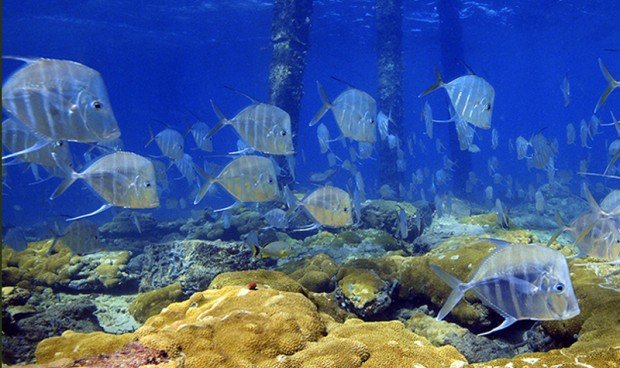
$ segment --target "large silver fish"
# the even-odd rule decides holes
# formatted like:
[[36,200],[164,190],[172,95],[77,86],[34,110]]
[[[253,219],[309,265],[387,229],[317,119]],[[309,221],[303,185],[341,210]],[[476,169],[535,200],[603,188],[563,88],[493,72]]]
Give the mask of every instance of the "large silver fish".
[[486,305],[498,312],[504,319],[503,323],[489,331],[479,335],[486,335],[506,328],[519,320],[560,320],[569,319],[578,315],[580,311],[573,289],[566,258],[559,252],[553,249],[533,244],[522,245],[512,244],[499,240],[489,240],[496,244],[497,248],[479,264],[468,282],[461,281],[435,265],[430,265],[432,270],[453,289],[437,317],[440,321],[453,309],[469,289]]
[[63,140],[81,142],[93,142],[114,140],[120,136],[120,131],[112,110],[105,86],[100,74],[95,70],[76,62],[63,60],[16,58],[27,63],[4,83],[2,90],[2,106],[10,115],[51,141]]
[[236,158],[226,166],[224,168],[217,177],[213,178],[208,175],[203,169],[195,164],[196,171],[207,180],[194,200],[194,204],[198,204],[214,183],[218,183],[240,202],[266,202],[274,200],[279,197],[279,191],[275,167],[273,163],[270,159],[260,156],[248,155]]
[[156,135],[153,134],[149,127],[150,138],[145,147],[155,141],[163,154],[165,156],[173,160],[179,160],[183,158],[184,150],[184,139],[182,134],[175,130],[170,128],[167,128],[163,130]]
[[315,125],[323,116],[327,111],[331,109],[335,119],[344,137],[357,141],[374,143],[376,140],[376,117],[377,115],[376,102],[372,96],[365,92],[354,88],[349,88],[340,94],[332,103],[329,99],[321,84],[317,82],[319,92],[323,105],[310,122],[310,126]]
[[130,152],[120,151],[101,157],[81,173],[74,172],[70,167],[63,167],[68,176],[59,186],[49,199],[55,199],[77,180],[82,179],[100,196],[107,202],[94,212],[73,218],[68,220],[73,220],[97,214],[113,206],[128,208],[155,208],[159,206],[159,200],[155,178],[155,170],[152,162],[146,158]]
[[419,97],[424,96],[440,88],[446,89],[450,100],[455,111],[458,117],[475,126],[483,129],[487,129],[491,128],[491,121],[494,104],[495,90],[487,81],[480,77],[472,74],[459,77],[448,83],[445,84],[440,73],[437,69],[436,74],[437,82],[421,93]]
[[290,116],[287,112],[274,105],[263,103],[256,101],[244,109],[231,119],[226,118],[217,105],[211,100],[213,109],[220,120],[214,128],[208,133],[207,138],[211,137],[226,125],[231,125],[236,131],[244,142],[248,144],[254,150],[269,154],[278,155],[290,155],[295,154],[292,139],[292,132]]
[[[27,148],[37,145],[43,138],[27,126],[11,118],[2,122],[2,143],[10,152],[18,152],[27,150]],[[19,159],[25,162],[32,163],[48,167],[55,167],[58,161],[67,166],[72,166],[72,158],[67,141],[58,140],[45,145],[39,149],[25,153],[19,156]],[[52,157],[52,153],[56,153],[56,158]]]

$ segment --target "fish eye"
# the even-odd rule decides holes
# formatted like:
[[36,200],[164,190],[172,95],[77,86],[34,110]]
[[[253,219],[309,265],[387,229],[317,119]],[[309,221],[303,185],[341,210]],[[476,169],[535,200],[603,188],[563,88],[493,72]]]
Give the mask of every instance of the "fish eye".
[[273,179],[271,177],[268,179],[268,183],[271,183],[269,184],[273,183]]
[[562,283],[556,283],[553,287],[553,291],[557,293],[557,294],[561,294],[563,293],[565,289],[565,285]]
[[287,134],[287,132],[286,131],[282,131],[281,134],[282,136],[286,136]]
[[92,102],[92,106],[96,109],[101,109],[103,106],[101,102],[96,100]]
[[348,212],[348,207],[344,207],[343,211],[346,212]]
[[151,187],[151,183],[150,182],[146,182],[145,185],[145,187],[148,187],[146,188]]
[[374,124],[375,120],[374,122],[374,119],[372,119],[368,122],[370,122],[370,124]]
[[486,106],[486,110],[488,111],[491,110],[491,106],[492,107],[490,103],[489,102]]

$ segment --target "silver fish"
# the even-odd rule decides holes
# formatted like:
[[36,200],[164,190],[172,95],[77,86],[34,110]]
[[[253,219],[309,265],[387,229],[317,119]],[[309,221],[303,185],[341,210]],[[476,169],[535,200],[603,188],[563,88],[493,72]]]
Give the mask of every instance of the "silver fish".
[[497,129],[493,128],[492,133],[491,143],[492,147],[493,150],[497,149],[497,148],[499,144],[499,135]]
[[335,119],[344,137],[357,141],[374,143],[376,140],[376,102],[372,96],[360,90],[353,88],[349,88],[340,94],[332,103],[329,99],[321,84],[317,82],[319,92],[323,105],[310,122],[310,126],[315,125],[323,116],[327,111],[331,109]]
[[408,237],[409,233],[407,219],[407,215],[404,209],[401,208],[399,211],[399,217],[398,215],[399,220],[398,225],[399,231],[399,235],[401,239],[405,239]]
[[325,125],[321,123],[317,128],[317,138],[319,143],[320,151],[321,153],[325,153],[329,151],[330,151],[329,143],[330,143],[329,131]]
[[93,142],[114,140],[120,136],[120,131],[112,110],[103,80],[97,71],[79,63],[67,60],[14,58],[23,61],[27,64],[13,74],[4,84],[2,90],[2,106],[13,117],[50,141],[63,140],[81,142]]
[[208,136],[208,134],[211,129],[206,123],[202,122],[197,122],[192,125],[190,131],[198,148],[204,151],[208,152],[212,152],[213,148],[212,137]]
[[[2,143],[10,152],[18,152],[27,150],[28,148],[36,145],[42,140],[41,136],[25,125],[10,118],[2,122]],[[27,162],[37,164],[48,167],[53,167],[57,166],[57,160],[67,166],[73,166],[72,158],[67,141],[58,140],[47,144],[39,149],[21,154],[18,159]],[[56,159],[52,156],[52,152],[56,154]]]
[[543,213],[545,209],[546,205],[546,202],[543,193],[539,190],[537,190],[535,194],[535,208],[538,213]]
[[352,215],[352,205],[350,195],[341,189],[331,186],[324,186],[316,190],[309,194],[299,203],[308,213],[314,219],[316,223],[306,229],[313,229],[322,226],[337,228],[349,226],[353,224]]
[[566,143],[569,145],[571,145],[575,143],[576,135],[576,131],[574,125],[571,123],[569,123],[566,127]]
[[570,96],[571,92],[570,91],[570,85],[568,77],[568,75],[565,75],[562,84],[560,88],[563,94],[564,107],[567,107],[570,103]]
[[433,137],[433,123],[432,110],[430,105],[427,100],[425,102],[422,113],[421,112],[421,117],[425,124],[425,130],[428,137],[432,139]]
[[288,227],[288,222],[287,212],[279,208],[274,208],[263,215],[264,220],[267,222],[269,226],[278,229],[284,229]]
[[553,249],[533,244],[515,245],[498,240],[489,240],[497,245],[497,249],[480,263],[468,282],[461,281],[435,265],[430,265],[432,270],[453,289],[436,319],[442,320],[464,296],[465,292],[470,290],[486,305],[495,310],[504,317],[503,323],[489,331],[479,335],[486,335],[506,328],[519,320],[563,320],[572,318],[581,313],[573,289],[566,258],[559,252]]
[[312,174],[309,179],[311,182],[318,183],[324,182],[334,175],[337,171],[336,169],[328,169],[327,171]]
[[497,216],[496,221],[497,225],[501,227],[501,228],[508,229],[510,226],[510,220],[509,220],[507,211],[504,205],[499,198],[497,198],[495,203],[495,207],[496,215]]
[[181,158],[173,161],[173,163],[180,173],[181,173],[181,177],[177,178],[178,179],[185,178],[188,182],[188,184],[192,185],[197,183],[197,179],[194,168],[194,164],[193,160],[191,156],[185,153]]
[[594,110],[595,114],[603,105],[608,97],[613,91],[615,89],[620,87],[620,82],[616,81],[609,71],[600,58],[599,57],[598,61],[601,71],[606,80],[607,80],[608,84],[606,88],[600,98]]
[[371,157],[373,152],[374,152],[374,144],[367,142],[358,142],[358,157],[361,159],[365,159]]
[[466,150],[473,153],[479,152],[480,148],[475,144],[473,142],[475,131],[466,121],[462,119],[455,115],[454,117],[455,121],[455,126],[457,133],[457,137],[459,141],[460,150],[464,151]]
[[155,208],[159,206],[159,200],[155,178],[155,171],[152,162],[145,158],[134,153],[119,151],[100,158],[82,172],[78,173],[74,171],[69,167],[63,167],[68,176],[59,186],[49,199],[55,199],[77,180],[82,179],[98,194],[107,202],[98,209],[91,213],[73,218],[68,220],[73,220],[97,214],[113,206],[128,208]]
[[225,166],[218,176],[214,178],[210,177],[203,169],[196,165],[195,166],[196,171],[207,180],[194,200],[195,205],[202,199],[209,189],[214,183],[218,183],[240,202],[265,202],[274,200],[279,197],[279,192],[276,171],[272,161],[265,157],[250,155],[238,157]]
[[144,147],[146,147],[154,141],[156,142],[163,155],[167,157],[172,160],[178,160],[183,158],[184,150],[184,139],[182,134],[175,130],[170,128],[166,128],[154,136],[151,130],[150,133],[150,138]]
[[98,225],[89,220],[79,220],[69,224],[64,233],[58,237],[62,242],[64,244],[71,249],[74,254],[83,255],[97,252],[103,249],[99,234]]
[[291,120],[289,114],[285,111],[274,105],[267,104],[256,101],[244,109],[231,119],[226,118],[217,105],[211,100],[213,109],[220,120],[214,128],[208,133],[207,137],[211,137],[226,125],[231,125],[243,140],[254,150],[269,154],[278,155],[290,155],[295,153],[292,140]]
[[491,121],[494,104],[495,91],[493,87],[484,79],[476,75],[467,75],[459,77],[448,83],[444,83],[441,74],[436,69],[436,83],[421,93],[419,97],[424,96],[440,88],[446,89],[451,102],[457,116],[467,122],[477,127],[488,130],[491,126]]
[[521,136],[519,136],[516,140],[516,148],[518,161],[528,157],[527,154],[528,148],[530,144],[526,139]]
[[381,111],[380,111],[377,116],[377,123],[380,137],[383,142],[387,137],[389,133],[389,124],[391,120],[392,122],[391,116],[391,112],[389,116],[387,116]]
[[18,227],[10,228],[5,235],[3,235],[2,239],[3,247],[7,246],[11,248],[16,251],[22,251],[26,249],[28,245],[25,235],[24,230]]

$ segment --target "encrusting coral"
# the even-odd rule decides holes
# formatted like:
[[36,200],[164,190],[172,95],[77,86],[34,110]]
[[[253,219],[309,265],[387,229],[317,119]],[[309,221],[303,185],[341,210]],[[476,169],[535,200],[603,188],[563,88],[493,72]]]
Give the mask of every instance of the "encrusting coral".
[[165,287],[139,294],[129,306],[128,311],[138,322],[143,323],[150,317],[157,314],[165,307],[171,303],[180,300],[184,294],[180,283],[175,283]]

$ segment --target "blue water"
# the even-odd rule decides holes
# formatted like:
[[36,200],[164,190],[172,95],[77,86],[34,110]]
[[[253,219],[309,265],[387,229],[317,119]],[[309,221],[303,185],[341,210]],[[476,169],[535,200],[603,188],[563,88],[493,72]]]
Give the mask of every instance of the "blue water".
[[[213,126],[217,120],[208,101],[213,98],[230,117],[248,104],[245,98],[222,88],[229,84],[259,99],[268,101],[268,74],[271,55],[270,26],[273,5],[269,1],[188,1],[121,1],[117,0],[63,1],[8,0],[3,2],[2,54],[74,60],[96,69],[103,75],[126,149],[144,155],[159,155],[156,145],[145,148],[149,125],[159,131],[159,119],[181,131],[192,121],[191,111]],[[581,159],[590,159],[589,172],[602,172],[607,164],[607,144],[618,137],[612,127],[601,128],[588,150],[577,144],[566,146],[566,125],[571,121],[577,129],[582,118],[588,121],[606,84],[596,60],[602,58],[613,75],[620,78],[620,11],[615,1],[563,1],[550,2],[528,1],[458,1],[464,61],[496,88],[496,100],[492,124],[499,131],[500,143],[498,150],[491,150],[491,131],[476,130],[480,154],[461,153],[454,161],[471,159],[472,169],[482,181],[469,197],[482,202],[484,188],[492,183],[485,164],[492,155],[499,159],[498,173],[511,176],[525,188],[531,183],[535,188],[546,182],[544,171],[527,169],[525,161],[516,161],[516,152],[508,152],[508,138],[528,137],[543,128],[546,137],[560,142],[555,168],[577,172]],[[377,94],[376,35],[373,1],[314,1],[298,136],[297,175],[300,190],[312,188],[306,179],[312,172],[327,170],[327,160],[319,154],[315,128],[306,126],[321,104],[314,82],[321,81],[332,99],[345,88],[330,78],[333,74],[372,94]],[[416,96],[434,82],[433,69],[441,66],[437,3],[429,1],[404,1],[403,44],[405,115],[405,137],[414,134],[427,146],[424,153],[417,144],[412,158],[407,153],[406,188],[414,170],[426,168],[432,174],[443,166],[443,155],[435,152],[435,141],[426,137],[419,117],[424,101]],[[58,214],[79,215],[100,207],[102,201],[80,182],[51,203],[48,198],[60,181],[56,178],[35,186],[29,185],[34,179],[24,165],[3,168],[8,171],[2,199],[3,224],[30,226]],[[364,160],[362,168],[369,198],[378,198],[378,160]],[[237,137],[230,127],[214,136],[215,155],[235,150]],[[610,110],[620,116],[620,92],[615,91],[598,115],[603,123],[610,123]],[[448,119],[443,90],[428,96],[436,118]],[[193,208],[185,180],[171,181],[172,190],[163,197],[187,198],[189,212]],[[224,165],[229,159],[188,150],[196,146],[188,135],[186,149],[198,164],[206,160]],[[222,190],[197,206],[221,207],[234,201]],[[576,177],[570,184],[576,194],[582,181],[618,188],[618,181]],[[567,73],[571,84],[571,104],[564,109],[560,84]],[[453,124],[436,124],[435,135],[448,147],[448,132],[454,129]],[[3,60],[3,81],[21,65],[17,61]],[[339,134],[331,113],[323,119],[333,138]],[[161,208],[153,212],[160,217],[176,216],[180,210]],[[345,187],[349,177],[344,172],[333,178],[334,184]],[[87,148],[72,143],[78,165],[85,163],[79,154]],[[444,193],[464,185],[454,182],[437,190]],[[93,219],[102,222],[109,220],[114,213],[109,211]],[[497,196],[510,204],[516,202],[503,198],[504,189],[496,185]],[[337,152],[346,158],[348,152],[336,144]],[[169,169],[168,178],[179,176],[174,168]],[[428,192],[431,178],[426,178],[423,187]]]

